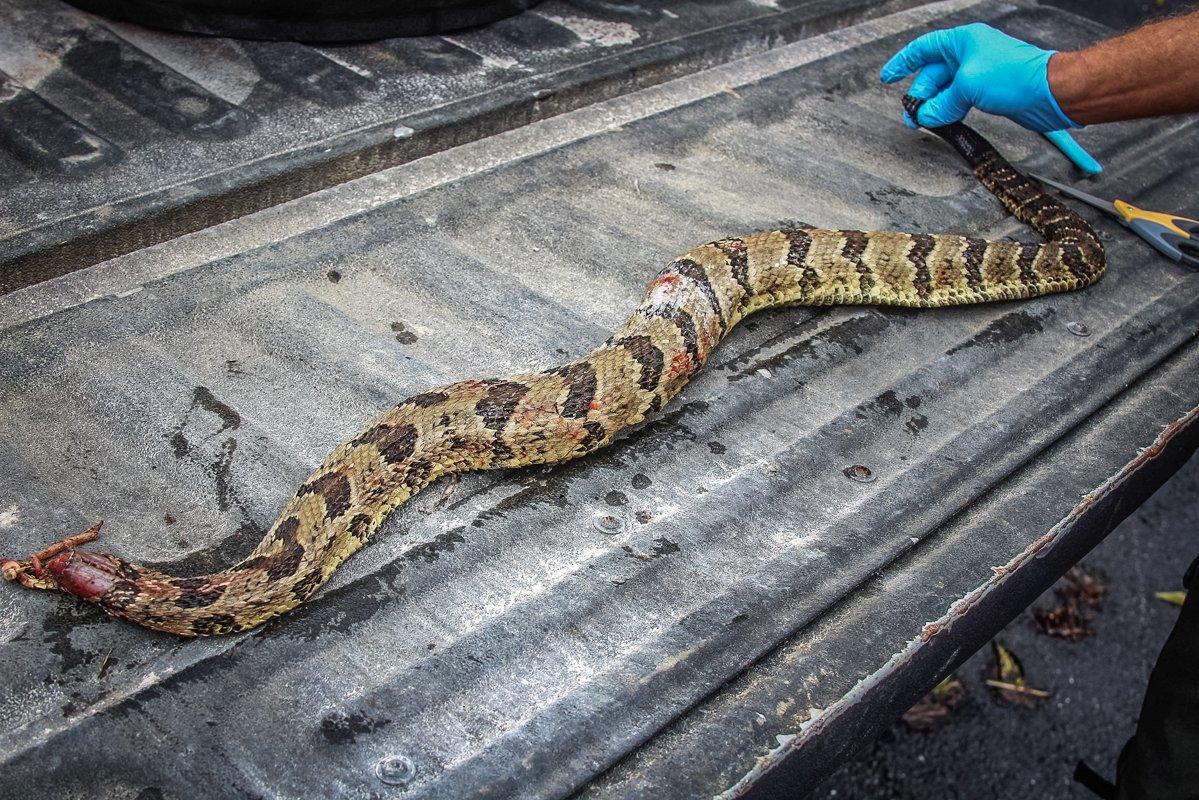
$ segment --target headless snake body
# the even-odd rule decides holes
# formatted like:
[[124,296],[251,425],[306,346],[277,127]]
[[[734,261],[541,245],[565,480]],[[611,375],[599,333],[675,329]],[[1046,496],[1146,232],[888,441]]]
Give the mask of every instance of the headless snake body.
[[1023,298],[1083,288],[1100,278],[1106,266],[1103,248],[1089,224],[1011,166],[980,135],[962,124],[934,129],[967,160],[976,178],[1016,217],[1036,229],[1047,241],[1038,245],[946,235],[824,230],[777,230],[705,244],[680,256],[655,278],[637,311],[606,342],[580,358],[543,371],[500,379],[466,380],[411,397],[376,417],[359,435],[335,449],[286,505],[262,541],[247,558],[223,571],[196,577],[174,577],[112,555],[81,550],[78,545],[95,537],[99,526],[62,541],[27,560],[0,563],[4,576],[28,587],[65,590],[139,625],[189,637],[246,630],[297,607],[321,587],[344,560],[361,548],[392,511],[441,476],[469,471],[560,462],[580,457],[609,444],[618,433],[666,405],[702,367],[715,346],[740,320],[761,309],[795,305],[868,304],[931,307]]

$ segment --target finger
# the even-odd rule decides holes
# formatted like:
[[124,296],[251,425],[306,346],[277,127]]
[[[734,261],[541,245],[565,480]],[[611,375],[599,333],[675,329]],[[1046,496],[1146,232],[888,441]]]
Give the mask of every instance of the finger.
[[952,46],[953,29],[932,31],[915,39],[895,54],[880,70],[880,78],[885,83],[893,83],[911,74],[923,66],[938,61],[956,63],[956,48]]
[[951,84],[919,107],[918,112],[918,122],[925,127],[938,127],[962,120],[966,115],[972,106],[962,90],[960,82],[955,79]]
[[907,94],[917,99],[926,100],[934,96],[951,83],[953,78],[953,70],[944,62],[933,62],[922,68],[912,83]]
[[1046,132],[1044,136],[1053,144],[1072,162],[1087,175],[1095,175],[1103,171],[1102,165],[1078,143],[1074,139],[1068,131],[1064,130]]

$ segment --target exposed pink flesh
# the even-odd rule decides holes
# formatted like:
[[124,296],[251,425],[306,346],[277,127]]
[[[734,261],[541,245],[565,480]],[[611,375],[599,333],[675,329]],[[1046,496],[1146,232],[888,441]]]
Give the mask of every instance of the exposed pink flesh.
[[116,579],[112,564],[104,556],[73,549],[59,554],[43,565],[44,570],[52,574],[62,590],[89,600],[99,598],[112,588]]

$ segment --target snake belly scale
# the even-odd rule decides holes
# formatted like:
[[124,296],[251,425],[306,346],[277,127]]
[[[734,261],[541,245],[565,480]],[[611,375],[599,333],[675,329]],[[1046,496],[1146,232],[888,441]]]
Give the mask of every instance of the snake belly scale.
[[252,628],[301,604],[326,582],[339,564],[363,546],[393,509],[442,476],[476,470],[554,463],[581,457],[608,444],[621,431],[665,406],[703,365],[714,348],[741,319],[762,309],[794,305],[866,304],[931,307],[1023,298],[1086,287],[1102,276],[1106,258],[1097,236],[1085,221],[1007,163],[980,135],[962,124],[933,130],[966,158],[975,176],[1012,214],[1045,237],[1043,244],[980,240],[966,236],[808,229],[770,231],[708,243],[683,254],[658,274],[629,320],[598,348],[561,366],[501,379],[466,380],[413,396],[379,415],[355,437],[336,448],[293,496],[257,547],[242,561],[214,574],[177,578],[112,555],[83,550],[78,545],[95,537],[96,528],[70,538],[30,558],[0,563],[5,577],[33,588],[63,590],[96,604],[106,612],[150,628],[186,636],[220,634]]

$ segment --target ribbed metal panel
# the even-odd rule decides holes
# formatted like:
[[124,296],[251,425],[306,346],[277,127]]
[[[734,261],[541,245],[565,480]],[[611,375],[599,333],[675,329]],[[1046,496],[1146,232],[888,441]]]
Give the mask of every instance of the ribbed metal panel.
[[[819,709],[886,664],[940,610],[993,579],[991,558],[1023,554],[1078,503],[1079,481],[1101,481],[1157,435],[1175,405],[1193,406],[1192,387],[1159,377],[1199,332],[1199,279],[1124,235],[1109,236],[1111,271],[1099,285],[1080,294],[949,310],[797,309],[760,314],[735,331],[681,398],[599,455],[563,467],[474,476],[436,485],[409,504],[301,610],[248,635],[185,643],[113,621],[64,597],[0,590],[0,760],[2,796],[561,797],[587,788],[597,795],[710,794],[731,788],[777,745],[793,741],[809,717],[796,692],[768,728],[737,715],[736,691],[803,681]],[[896,90],[877,85],[876,68],[896,46],[927,27],[987,18],[1017,35],[1069,45],[1103,33],[1083,19],[1044,9],[950,0],[862,23],[479,141],[0,298],[0,491],[4,549],[18,555],[105,518],[104,548],[173,569],[208,570],[248,551],[297,484],[331,447],[386,405],[440,382],[545,367],[587,350],[620,323],[660,264],[695,242],[794,220],[821,226],[1027,236],[938,141],[901,125]],[[1109,169],[1093,190],[1178,210],[1194,202],[1196,126],[1192,120],[1112,126],[1082,136]],[[1064,164],[1036,139],[1002,122],[978,120],[1003,151],[1030,169],[1063,175]],[[1106,437],[1089,427],[1153,377],[1174,393]],[[1083,432],[1106,445],[1072,481],[1027,480]],[[1035,515],[998,517],[993,499],[1021,492]],[[804,631],[819,631],[817,651],[802,649]],[[795,646],[810,659],[789,673]]]
[[915,4],[916,0],[813,0],[625,3],[606,0],[554,0],[494,25],[450,35],[320,47],[288,42],[255,42],[163,33],[95,17],[57,0],[16,0],[0,5],[0,229],[0,293],[88,265],[414,158],[664,79],[879,13],[880,8]]

